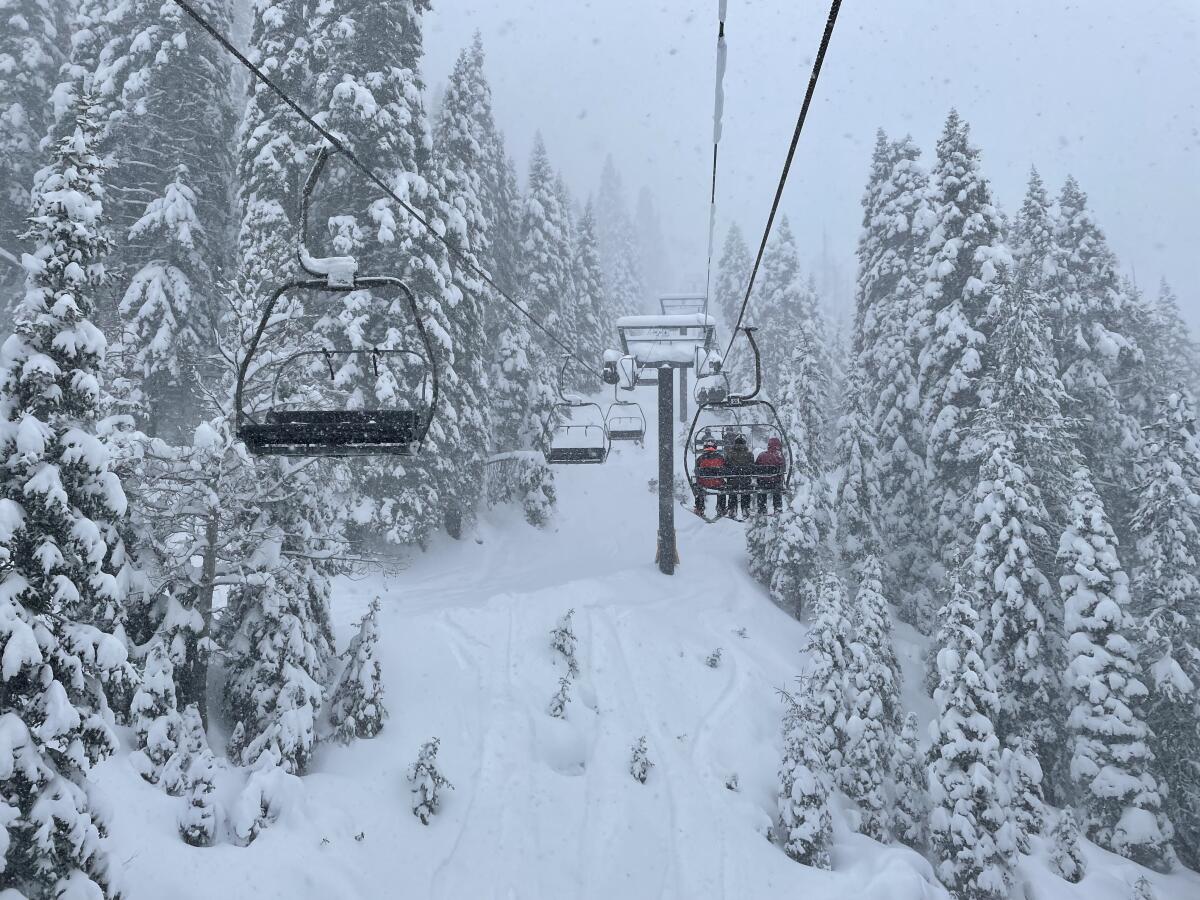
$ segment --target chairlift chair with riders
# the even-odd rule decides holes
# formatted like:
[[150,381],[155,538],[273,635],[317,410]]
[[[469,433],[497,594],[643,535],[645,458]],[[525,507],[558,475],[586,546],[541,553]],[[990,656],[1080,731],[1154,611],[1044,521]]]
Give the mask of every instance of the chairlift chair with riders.
[[[573,394],[568,395],[564,387],[566,373],[571,357],[564,354],[563,363],[559,373],[558,390],[560,400],[553,408],[556,421],[551,438],[550,446],[545,455],[548,464],[601,464],[606,461],[611,445],[603,411],[599,405]],[[575,413],[585,409],[595,410],[595,422],[574,421]]]
[[[742,328],[754,355],[755,386],[752,392],[737,394],[719,389],[719,385],[728,383],[725,373],[718,368],[701,374],[714,378],[708,390],[700,397],[684,448],[684,473],[694,496],[723,495],[727,498],[758,494],[780,494],[790,498],[793,466],[791,445],[774,406],[768,401],[758,397],[761,387],[761,360],[752,327]],[[696,461],[706,442],[713,441],[723,455],[728,455],[731,443],[743,437],[748,447],[767,446],[772,438],[778,438],[782,449],[783,465],[726,465],[705,468],[702,476],[708,484],[701,486],[698,481]],[[707,521],[714,522],[719,519],[705,516]],[[715,480],[721,486],[711,486]]]

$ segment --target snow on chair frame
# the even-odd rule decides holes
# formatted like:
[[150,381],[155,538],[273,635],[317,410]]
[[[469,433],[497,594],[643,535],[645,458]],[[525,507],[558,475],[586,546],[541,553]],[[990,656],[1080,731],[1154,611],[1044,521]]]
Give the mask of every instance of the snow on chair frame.
[[[438,400],[438,374],[431,342],[412,291],[402,280],[389,276],[360,276],[354,257],[313,258],[308,249],[310,199],[332,151],[322,148],[302,189],[298,258],[303,271],[318,278],[296,280],[277,289],[268,300],[239,367],[235,396],[236,431],[250,452],[258,455],[309,456],[409,455],[420,448],[431,427]],[[272,320],[282,297],[299,293],[348,295],[357,292],[381,292],[392,295],[389,312],[399,307],[408,314],[419,341],[415,346],[397,346],[389,339],[384,346],[312,346],[277,355],[264,340],[270,331],[292,324],[292,312]],[[350,360],[367,360],[377,381],[388,385],[387,395],[398,388],[415,362],[418,386],[406,407],[356,408],[334,408],[318,402],[328,393],[347,393],[338,383],[339,373],[364,371]],[[327,368],[332,389],[323,391],[312,383],[315,372]],[[313,340],[310,330],[300,340]],[[252,406],[251,395],[260,399]]]

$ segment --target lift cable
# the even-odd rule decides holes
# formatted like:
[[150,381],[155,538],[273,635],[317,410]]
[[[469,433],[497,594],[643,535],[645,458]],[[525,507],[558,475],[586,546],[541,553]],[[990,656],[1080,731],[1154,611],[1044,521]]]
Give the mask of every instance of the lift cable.
[[468,256],[435,230],[421,212],[402,199],[384,180],[358,158],[351,148],[318,122],[256,65],[237,49],[226,36],[221,33],[185,0],[171,0],[256,78],[280,98],[283,102],[390,198],[410,215],[437,240],[463,265],[481,279],[539,330],[548,337],[583,368],[599,378],[599,372],[576,354],[572,348],[544,325],[528,310],[501,288],[490,275]]
[[718,150],[723,128],[724,90],[724,78],[727,62],[727,46],[725,36],[725,24],[728,0],[719,0],[719,19],[717,45],[715,90],[713,120],[713,147],[706,271],[704,314],[708,315],[711,286],[711,277],[716,219],[715,195],[717,182],[718,164]]
[[724,355],[727,361],[743,320],[779,206],[798,143],[811,103],[840,8],[841,0],[833,0],[805,95],[781,174],[754,264],[752,269],[738,317]]

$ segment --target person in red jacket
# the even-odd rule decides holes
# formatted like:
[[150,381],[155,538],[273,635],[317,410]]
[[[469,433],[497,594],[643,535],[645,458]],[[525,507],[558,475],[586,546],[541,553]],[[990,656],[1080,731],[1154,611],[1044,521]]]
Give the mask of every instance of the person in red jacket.
[[779,475],[763,475],[757,476],[758,498],[758,512],[764,515],[767,511],[767,497],[770,492],[773,496],[773,506],[776,513],[781,512],[783,507],[782,484],[783,480],[782,473],[785,462],[782,451],[782,443],[779,437],[773,437],[768,440],[767,449],[760,453],[755,461],[756,465],[778,467]]
[[[724,477],[704,476],[705,470],[724,469],[726,459],[718,452],[716,441],[710,439],[705,441],[702,450],[696,461],[696,476],[697,486],[695,494],[695,512],[700,516],[706,515],[706,489],[721,489],[724,485]],[[717,516],[724,516],[726,508],[726,496],[722,493],[718,493],[716,503]]]

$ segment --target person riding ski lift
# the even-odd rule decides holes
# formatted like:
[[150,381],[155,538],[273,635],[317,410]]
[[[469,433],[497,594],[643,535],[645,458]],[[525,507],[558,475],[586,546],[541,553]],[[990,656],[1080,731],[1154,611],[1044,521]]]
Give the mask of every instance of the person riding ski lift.
[[[702,474],[705,470],[724,469],[725,460],[718,450],[716,441],[710,438],[704,442],[703,448],[696,462],[695,512],[703,517],[706,512],[706,489],[720,491],[724,485],[724,477],[706,476]],[[716,508],[718,517],[724,515],[726,510],[726,497],[724,493],[717,493]]]
[[[736,519],[740,502],[742,517],[748,517],[751,509],[751,492],[753,477],[749,474],[732,475],[727,479],[728,487],[739,492],[728,495],[727,514]],[[733,441],[733,447],[728,452],[726,459],[729,468],[754,466],[754,456],[749,447],[745,435],[737,434]]]
[[777,437],[771,437],[768,441],[766,450],[759,454],[755,462],[759,466],[774,466],[780,474],[770,475],[759,475],[756,480],[759,491],[758,496],[758,511],[763,514],[767,513],[768,501],[768,493],[772,494],[774,513],[782,512],[783,503],[782,486],[782,470],[785,462],[782,451],[782,440]]

